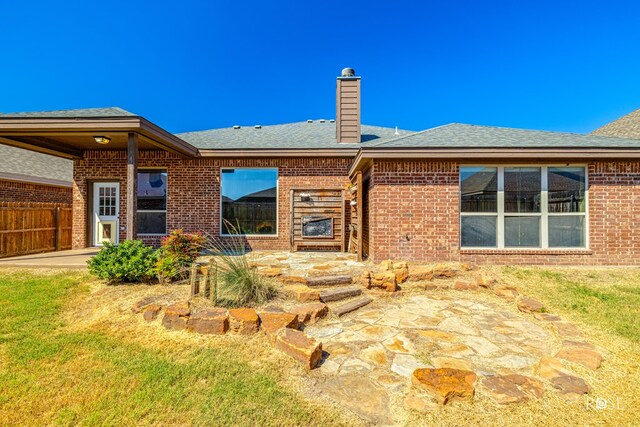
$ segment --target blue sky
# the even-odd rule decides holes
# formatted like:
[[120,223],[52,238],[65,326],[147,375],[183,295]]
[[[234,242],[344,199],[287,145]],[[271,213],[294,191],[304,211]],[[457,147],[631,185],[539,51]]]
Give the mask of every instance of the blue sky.
[[550,1],[366,1],[161,1],[148,2],[126,1],[92,2],[72,0],[60,2],[23,0],[0,3],[0,112],[110,106],[119,106],[140,114],[174,133],[235,125],[272,124],[318,118],[332,118],[335,114],[335,78],[343,67],[352,66],[362,78],[362,122],[417,130],[453,122],[578,132],[585,132],[640,107],[640,2]]

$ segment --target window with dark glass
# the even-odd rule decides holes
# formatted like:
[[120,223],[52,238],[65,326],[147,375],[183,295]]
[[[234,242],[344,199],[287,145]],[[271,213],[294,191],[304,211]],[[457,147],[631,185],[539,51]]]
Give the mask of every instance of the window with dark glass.
[[461,242],[463,247],[495,247],[497,236],[497,192],[498,188],[497,179],[497,167],[466,167],[461,169],[460,174],[461,200]]
[[167,174],[166,170],[156,169],[138,169],[138,176],[137,207],[137,234],[166,234],[167,179]]
[[460,168],[460,231],[461,247],[514,248],[586,248],[586,171],[584,167],[569,166],[565,167],[540,166],[532,167],[486,167],[471,166]]
[[271,168],[266,169],[248,168],[223,168],[221,172],[221,234],[269,235],[277,235],[277,184],[278,174],[277,169]]

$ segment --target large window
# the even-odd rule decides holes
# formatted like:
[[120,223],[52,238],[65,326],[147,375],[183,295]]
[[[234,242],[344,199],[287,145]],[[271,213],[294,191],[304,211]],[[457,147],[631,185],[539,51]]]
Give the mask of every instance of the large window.
[[584,167],[555,167],[550,166],[520,167],[460,167],[461,248],[586,248],[586,173]]
[[277,235],[277,184],[278,174],[277,169],[254,169],[250,168],[240,169],[231,169],[223,168],[221,172],[221,207],[222,217],[221,234],[272,235]]
[[156,169],[139,169],[138,174],[137,207],[137,234],[166,234],[166,217],[167,175],[166,170]]

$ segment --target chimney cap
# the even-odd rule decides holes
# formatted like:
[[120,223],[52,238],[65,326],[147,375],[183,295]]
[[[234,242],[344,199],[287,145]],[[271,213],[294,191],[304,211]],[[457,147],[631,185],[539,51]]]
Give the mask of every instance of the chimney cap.
[[355,70],[352,68],[346,67],[348,68],[344,68],[341,72],[341,77],[354,77],[355,75]]

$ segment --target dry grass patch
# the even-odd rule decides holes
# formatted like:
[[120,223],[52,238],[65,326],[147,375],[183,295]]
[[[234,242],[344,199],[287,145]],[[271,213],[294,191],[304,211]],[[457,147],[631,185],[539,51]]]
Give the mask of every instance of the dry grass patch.
[[181,332],[168,332],[156,322],[150,324],[130,312],[131,305],[144,296],[158,291],[166,300],[183,299],[189,287],[152,287],[143,285],[106,287],[79,273],[3,272],[0,278],[0,352],[3,363],[0,369],[0,425],[273,425],[284,426],[303,425],[350,424],[349,420],[321,405],[303,400],[286,382],[286,375],[302,368],[271,350],[258,336],[250,340],[231,336],[214,338]]

